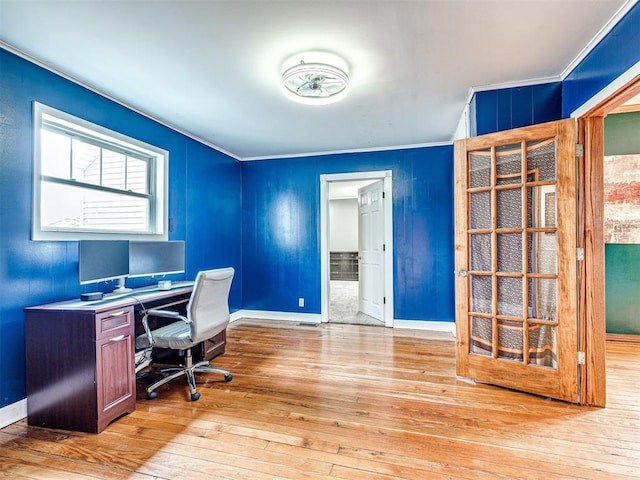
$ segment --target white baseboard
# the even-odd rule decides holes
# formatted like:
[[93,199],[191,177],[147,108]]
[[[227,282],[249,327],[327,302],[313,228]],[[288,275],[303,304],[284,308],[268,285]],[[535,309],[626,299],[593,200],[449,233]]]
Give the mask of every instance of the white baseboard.
[[416,329],[450,333],[455,337],[455,322],[437,321],[409,320],[400,320],[396,319],[394,322],[394,328]]
[[241,318],[247,318],[267,320],[277,320],[297,322],[317,323],[321,323],[321,315],[319,314],[300,313],[288,312],[265,311],[259,310],[238,310],[231,315],[231,322],[235,321]]
[[[267,320],[276,320],[315,323],[321,323],[321,314],[316,314],[269,311],[250,310],[239,310],[231,314],[231,323],[242,318],[247,318]],[[416,329],[450,333],[455,336],[455,322],[437,321],[409,320],[394,320],[393,325],[394,328]]]
[[26,398],[19,401],[1,408],[0,409],[0,428],[3,428],[24,418],[27,416],[27,402]]

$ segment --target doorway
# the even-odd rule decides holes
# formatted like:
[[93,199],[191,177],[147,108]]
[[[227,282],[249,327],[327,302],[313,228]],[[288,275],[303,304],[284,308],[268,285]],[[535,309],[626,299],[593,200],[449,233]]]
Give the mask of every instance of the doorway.
[[640,93],[610,112],[604,119],[604,219],[606,324],[607,340],[628,341],[640,342],[640,318],[637,313],[640,309]]
[[604,195],[604,118],[616,109],[640,93],[640,64],[636,64],[571,115],[579,120],[579,142],[584,145],[584,160],[579,166],[579,194],[581,198],[579,213],[579,238],[583,238],[584,258],[580,270],[580,347],[588,360],[585,365],[581,365],[581,396],[583,405],[606,406],[605,369],[606,332],[605,281]]
[[321,322],[348,323],[385,326],[393,326],[393,261],[391,171],[379,171],[320,175],[321,189],[321,219],[320,223],[321,243]]
[[382,180],[370,180],[344,181],[332,181],[328,183],[329,195],[329,322],[336,323],[361,324],[379,326],[385,326],[379,311],[372,312],[368,307],[369,303],[371,286],[374,286],[374,303],[377,291],[381,288],[383,279],[376,275],[371,275],[367,263],[368,252],[361,247],[374,242],[376,236],[382,237],[383,224],[373,226],[377,231],[372,231],[370,225],[361,221],[361,210],[368,207],[365,202],[360,201],[362,191],[377,185],[381,190]]

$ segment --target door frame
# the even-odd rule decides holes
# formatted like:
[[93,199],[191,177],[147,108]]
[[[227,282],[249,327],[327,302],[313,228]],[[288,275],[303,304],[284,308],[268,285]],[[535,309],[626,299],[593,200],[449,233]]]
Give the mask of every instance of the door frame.
[[640,93],[640,62],[638,62],[573,112],[570,117],[578,119],[578,142],[584,145],[584,154],[578,165],[578,246],[584,248],[584,260],[581,264],[579,278],[579,350],[585,353],[586,363],[580,366],[581,386],[581,404],[604,407],[606,403],[606,376],[605,363],[606,341],[605,278],[604,248],[604,117],[627,100]]
[[320,239],[321,261],[321,323],[329,322],[329,312],[330,298],[329,283],[330,279],[329,272],[329,182],[368,180],[383,180],[384,204],[384,240],[385,244],[384,261],[384,296],[386,300],[383,309],[383,319],[386,327],[394,327],[394,275],[393,214],[392,179],[392,170],[384,170],[380,171],[356,172],[333,174],[320,174]]

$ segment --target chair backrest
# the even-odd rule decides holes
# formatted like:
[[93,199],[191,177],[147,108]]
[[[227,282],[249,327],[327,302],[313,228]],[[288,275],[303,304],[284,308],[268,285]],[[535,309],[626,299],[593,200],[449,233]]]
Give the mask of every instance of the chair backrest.
[[187,315],[191,322],[191,341],[198,343],[216,335],[225,329],[230,321],[228,301],[230,289],[235,270],[231,267],[198,272],[187,308]]

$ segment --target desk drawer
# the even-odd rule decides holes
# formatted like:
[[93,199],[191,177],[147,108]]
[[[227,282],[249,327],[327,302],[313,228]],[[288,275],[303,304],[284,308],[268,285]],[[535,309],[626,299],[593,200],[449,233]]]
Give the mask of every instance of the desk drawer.
[[96,314],[96,340],[98,340],[113,334],[122,329],[128,330],[132,326],[133,312],[133,307],[124,307],[109,311]]
[[205,340],[202,344],[202,353],[203,359],[207,360],[211,360],[217,356],[225,353],[226,345],[226,329],[217,335],[209,339]]

